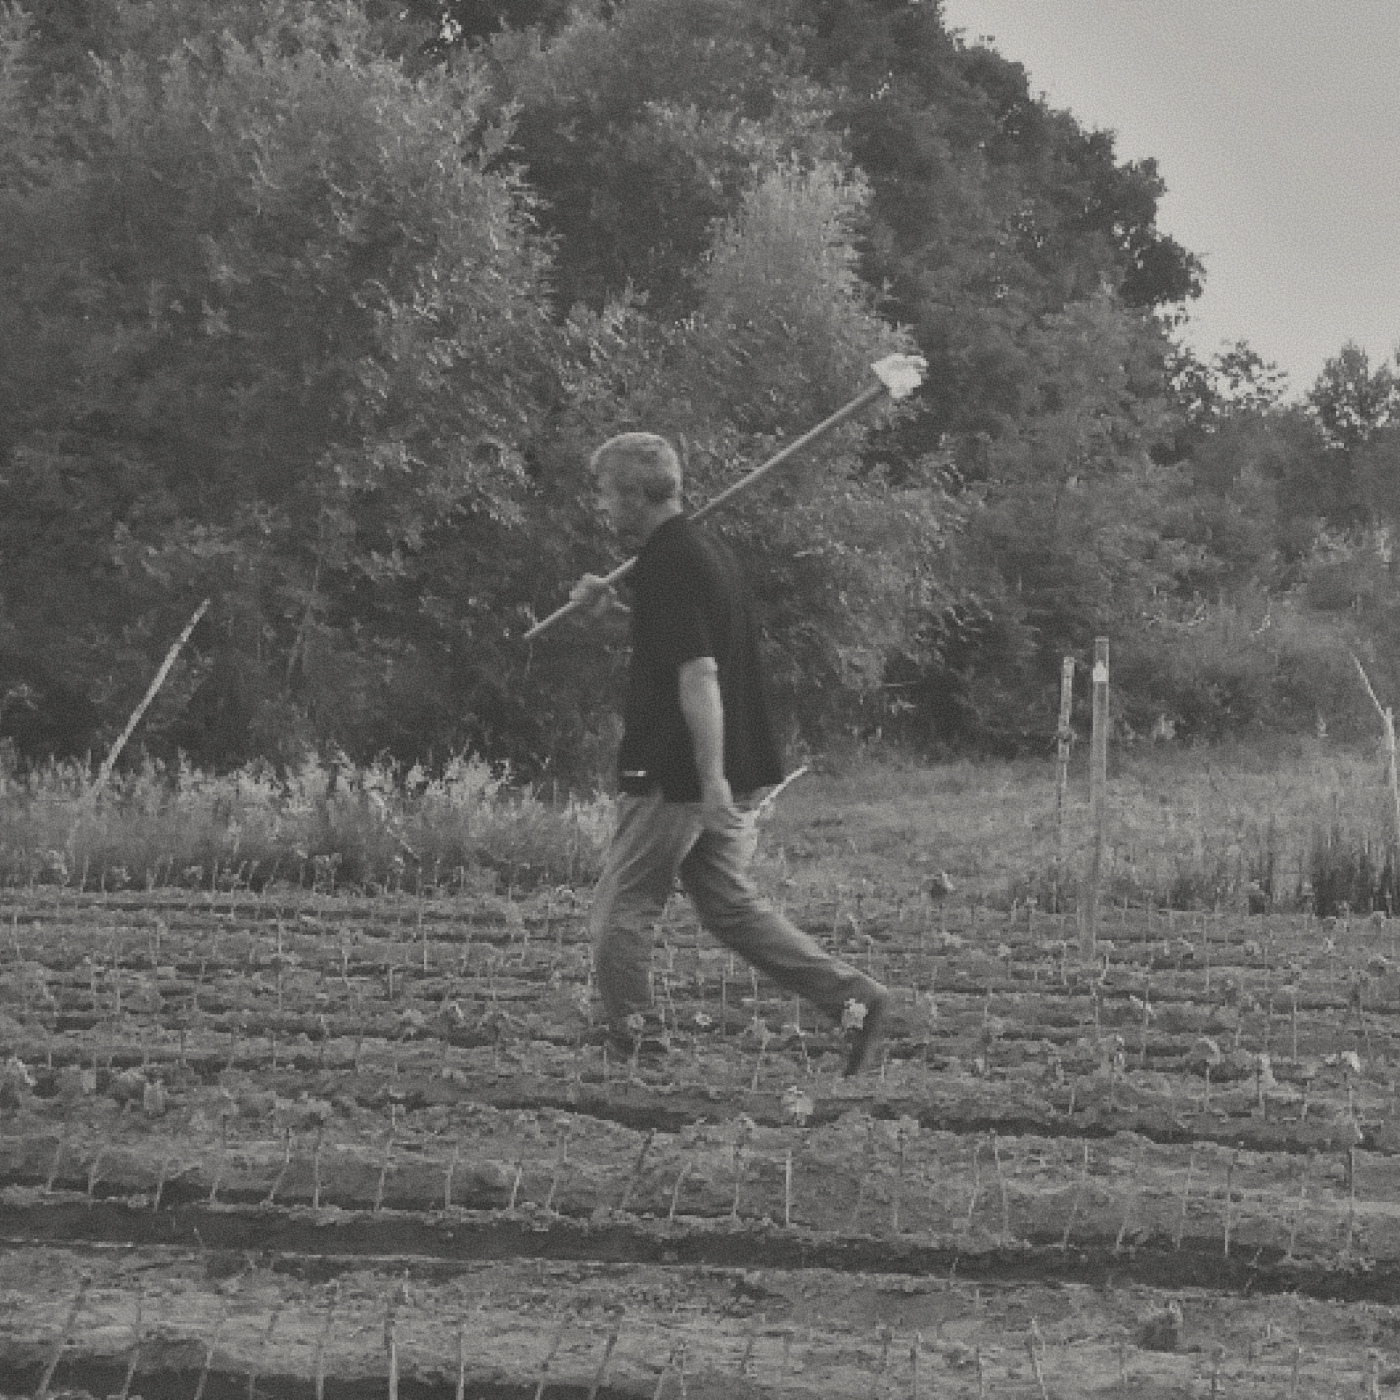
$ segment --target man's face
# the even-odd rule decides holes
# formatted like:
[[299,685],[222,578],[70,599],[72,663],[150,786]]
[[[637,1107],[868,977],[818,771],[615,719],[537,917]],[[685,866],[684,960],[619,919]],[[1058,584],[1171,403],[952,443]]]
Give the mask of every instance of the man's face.
[[642,532],[645,504],[640,494],[627,491],[621,488],[613,478],[605,477],[599,483],[598,499],[599,507],[623,542],[630,543],[636,541]]

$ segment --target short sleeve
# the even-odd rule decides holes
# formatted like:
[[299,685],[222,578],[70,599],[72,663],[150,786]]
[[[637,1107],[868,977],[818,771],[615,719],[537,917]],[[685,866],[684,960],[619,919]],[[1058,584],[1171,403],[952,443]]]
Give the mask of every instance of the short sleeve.
[[653,653],[661,666],[672,669],[702,657],[716,656],[715,641],[705,615],[703,594],[698,580],[687,576],[688,571],[676,566],[680,561],[673,559],[656,580],[651,621],[653,628]]

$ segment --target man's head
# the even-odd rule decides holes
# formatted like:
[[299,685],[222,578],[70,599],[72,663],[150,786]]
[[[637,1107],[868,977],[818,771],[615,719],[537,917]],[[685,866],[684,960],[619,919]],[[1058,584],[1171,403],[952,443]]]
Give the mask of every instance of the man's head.
[[643,540],[658,524],[681,511],[682,470],[676,453],[667,439],[653,433],[631,432],[614,436],[596,450],[589,463],[597,479],[602,508],[624,540]]

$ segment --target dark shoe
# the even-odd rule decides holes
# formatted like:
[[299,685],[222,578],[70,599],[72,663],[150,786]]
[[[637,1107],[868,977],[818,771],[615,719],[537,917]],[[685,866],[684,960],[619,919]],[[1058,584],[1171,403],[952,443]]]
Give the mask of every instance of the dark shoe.
[[879,1047],[883,1043],[888,1010],[888,996],[881,994],[865,1004],[865,1014],[860,1026],[854,1029],[850,1042],[847,1060],[843,1073],[848,1077],[864,1073],[872,1067]]

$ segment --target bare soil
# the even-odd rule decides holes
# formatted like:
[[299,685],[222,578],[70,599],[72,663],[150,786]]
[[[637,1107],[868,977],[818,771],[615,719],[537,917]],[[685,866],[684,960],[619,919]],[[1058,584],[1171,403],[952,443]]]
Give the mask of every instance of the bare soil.
[[929,900],[912,880],[905,888],[805,891],[791,910],[803,925],[897,989],[891,1037],[877,1073],[841,1079],[842,1037],[703,938],[681,906],[667,914],[654,975],[673,1044],[666,1056],[609,1060],[596,1027],[581,899],[568,889],[501,895],[150,891],[96,896],[42,888],[0,895],[0,1393],[162,1397],[705,1397],[1365,1395],[1400,1386],[1400,923],[1114,910],[1087,958],[1073,924],[1026,907],[999,913]]

